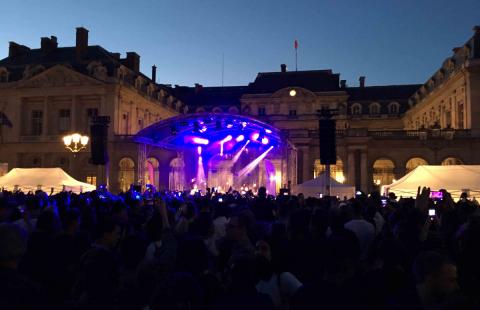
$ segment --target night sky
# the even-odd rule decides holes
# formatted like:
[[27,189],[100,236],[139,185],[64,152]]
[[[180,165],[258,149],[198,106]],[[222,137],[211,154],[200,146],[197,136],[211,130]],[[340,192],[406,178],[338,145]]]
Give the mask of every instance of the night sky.
[[78,1],[63,0],[53,1],[1,1],[0,25],[0,59],[8,55],[8,42],[13,41],[37,49],[40,44],[40,37],[54,35],[58,37],[59,46],[73,46],[75,42],[75,27],[82,26],[90,30],[89,45],[100,45],[112,52],[121,52],[124,58],[127,51],[134,51],[141,55],[141,70],[149,76],[151,65],[157,64],[157,80],[162,83],[189,85],[196,83],[211,86],[222,84],[222,55],[224,55],[224,85],[245,85],[253,80],[258,72],[279,71],[281,63],[286,63],[291,71],[295,68],[294,39],[299,40],[298,59],[299,70],[332,69],[351,86],[358,86],[358,76],[366,75],[366,85],[386,85],[424,82],[451,53],[452,48],[463,44],[473,34],[472,27],[480,22],[480,0],[376,0],[327,0],[249,0],[233,1],[229,0],[119,1],[90,0]]

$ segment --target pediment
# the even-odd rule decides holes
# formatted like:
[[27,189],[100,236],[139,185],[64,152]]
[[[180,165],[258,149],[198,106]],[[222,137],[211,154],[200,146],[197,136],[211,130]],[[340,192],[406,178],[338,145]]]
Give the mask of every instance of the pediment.
[[18,87],[21,88],[29,88],[52,87],[81,86],[90,85],[103,85],[103,83],[95,79],[75,71],[74,70],[62,65],[56,65],[44,71],[39,74],[29,78],[25,80],[20,81]]

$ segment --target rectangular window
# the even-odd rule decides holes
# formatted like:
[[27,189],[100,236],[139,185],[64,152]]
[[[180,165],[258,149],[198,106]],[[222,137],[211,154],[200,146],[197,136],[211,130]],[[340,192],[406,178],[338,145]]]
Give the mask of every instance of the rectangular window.
[[59,115],[58,132],[61,133],[65,133],[69,131],[70,129],[70,110],[68,109],[60,109],[59,111]]
[[296,116],[297,115],[297,111],[295,110],[289,110],[289,116]]
[[258,110],[258,114],[259,116],[263,116],[266,115],[266,112],[264,107],[259,107]]
[[129,134],[129,113],[127,112],[122,115],[122,134],[127,135]]
[[41,110],[32,110],[31,119],[31,135],[37,136],[42,135],[43,121],[43,111]]
[[143,119],[138,119],[138,124],[139,130],[143,129]]
[[89,108],[85,111],[87,112],[86,115],[85,132],[89,132],[90,128],[91,125],[94,117],[98,116],[98,109],[96,108]]
[[457,117],[458,123],[458,129],[464,129],[464,106],[463,101],[462,101],[458,103]]

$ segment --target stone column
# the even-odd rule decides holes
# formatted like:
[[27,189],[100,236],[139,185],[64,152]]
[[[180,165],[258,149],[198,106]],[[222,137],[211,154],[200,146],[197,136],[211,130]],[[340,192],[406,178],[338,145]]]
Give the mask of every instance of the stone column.
[[[77,96],[73,95],[71,99],[71,107],[70,124],[70,128],[72,132],[76,132],[77,130],[77,110],[76,112],[77,106]],[[85,121],[82,119],[80,119],[81,122]],[[82,132],[81,134],[86,134]]]
[[360,157],[360,161],[361,181],[361,189],[364,191],[368,191],[371,183],[371,180],[369,180],[368,166],[367,153],[366,151],[361,151]]
[[146,152],[146,145],[144,144],[138,144],[138,154],[137,159],[138,157],[137,164],[137,178],[134,180],[138,181],[139,185],[142,185],[142,189],[145,184],[144,175],[145,177],[145,172]]
[[347,153],[347,159],[345,163],[346,177],[346,183],[351,185],[355,185],[355,155],[353,151],[351,151]]
[[42,129],[42,136],[46,136],[50,133],[48,132],[49,126],[48,128],[49,120],[49,114],[48,116],[49,111],[48,107],[49,103],[49,99],[46,95],[46,97],[44,97],[43,111],[43,117],[42,122],[43,120]]

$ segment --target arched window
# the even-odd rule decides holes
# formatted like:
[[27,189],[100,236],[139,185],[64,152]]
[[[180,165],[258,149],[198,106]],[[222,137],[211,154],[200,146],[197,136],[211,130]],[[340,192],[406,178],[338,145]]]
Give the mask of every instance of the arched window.
[[222,113],[223,112],[221,108],[217,107],[213,108],[212,112],[215,113]]
[[406,164],[406,171],[407,173],[413,170],[417,167],[423,165],[428,165],[428,162],[424,159],[419,157],[416,157],[409,159]]
[[205,112],[205,109],[202,107],[200,107],[196,109],[196,113],[201,113]]
[[395,178],[394,172],[395,166],[394,162],[392,160],[385,158],[380,158],[375,161],[373,165],[373,183],[378,186],[391,184]]
[[144,173],[145,171],[144,180],[145,184],[151,184],[158,188],[159,182],[159,163],[157,159],[153,157],[149,157],[145,162],[145,168]]
[[[331,172],[331,177],[335,179],[338,182],[343,183],[345,180],[343,165],[343,161],[338,157],[337,156],[336,164],[330,166]],[[319,159],[318,159],[314,161],[314,178],[320,177],[318,176],[325,171],[325,165],[321,164]]]
[[361,113],[361,105],[358,103],[354,103],[351,107],[351,114],[354,115],[360,115]]
[[463,163],[459,158],[453,157],[446,157],[441,163],[441,165],[445,166],[452,165],[463,165]]
[[369,105],[369,114],[373,116],[379,115],[380,113],[380,105],[377,103],[373,103]]
[[169,190],[174,191],[183,191],[185,188],[185,163],[181,154],[179,154],[177,158],[175,158],[170,162],[169,183]]
[[396,102],[391,102],[388,106],[388,113],[391,115],[395,115],[399,113],[399,104]]
[[238,114],[239,112],[238,108],[233,106],[229,108],[228,111],[230,114]]
[[133,160],[129,158],[122,158],[119,162],[119,180],[120,190],[124,192],[128,190],[129,190],[131,184],[133,184],[135,179],[135,175],[134,171],[135,165]]

